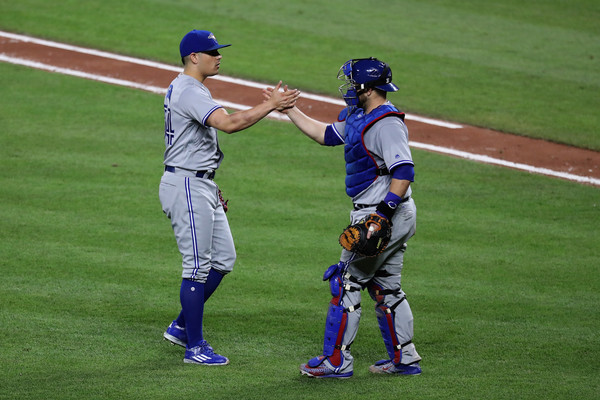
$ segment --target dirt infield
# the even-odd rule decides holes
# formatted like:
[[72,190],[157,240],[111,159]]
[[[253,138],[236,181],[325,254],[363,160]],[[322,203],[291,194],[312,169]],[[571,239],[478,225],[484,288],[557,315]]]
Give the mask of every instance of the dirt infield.
[[[408,118],[407,123],[412,141],[485,156],[514,163],[519,163],[591,179],[587,183],[600,186],[600,152],[577,148],[536,139],[532,139],[485,129],[464,125],[456,129],[433,125]],[[161,88],[166,88],[177,72],[121,60],[62,49],[0,36],[0,55],[113,78]],[[262,100],[261,89],[209,78],[206,82],[214,98],[239,104],[254,105]],[[324,121],[334,121],[342,106],[312,99],[302,98],[297,105],[309,115]]]

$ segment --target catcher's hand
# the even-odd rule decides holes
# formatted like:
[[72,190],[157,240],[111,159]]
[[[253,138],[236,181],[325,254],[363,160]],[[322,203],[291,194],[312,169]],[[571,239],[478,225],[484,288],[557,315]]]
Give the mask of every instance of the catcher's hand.
[[364,256],[371,257],[378,255],[386,249],[391,237],[391,224],[387,219],[377,214],[373,213],[368,216],[364,219],[353,225],[348,226],[339,237],[339,241],[342,247],[349,251],[357,253]]

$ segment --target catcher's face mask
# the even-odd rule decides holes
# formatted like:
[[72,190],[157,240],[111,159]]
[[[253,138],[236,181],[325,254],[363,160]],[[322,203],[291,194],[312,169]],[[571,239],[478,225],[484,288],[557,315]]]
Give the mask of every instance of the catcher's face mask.
[[336,77],[344,82],[340,87],[339,85],[339,90],[344,100],[349,107],[356,106],[358,105],[358,99],[357,86],[356,82],[352,78],[352,66],[355,60],[349,60],[341,66]]

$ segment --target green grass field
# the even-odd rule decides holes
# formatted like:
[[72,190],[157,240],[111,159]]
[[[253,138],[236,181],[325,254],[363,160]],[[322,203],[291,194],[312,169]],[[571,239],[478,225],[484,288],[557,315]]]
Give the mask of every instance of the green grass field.
[[[321,273],[340,255],[336,237],[348,221],[349,202],[344,193],[342,149],[318,147],[289,124],[266,120],[242,133],[220,136],[226,157],[216,179],[230,202],[229,216],[238,252],[237,267],[206,306],[205,335],[217,351],[231,358],[230,366],[215,369],[182,364],[183,350],[163,342],[162,333],[179,308],[180,260],[168,221],[159,208],[158,189],[162,163],[162,96],[0,63],[1,99],[0,206],[0,399],[169,399],[173,398],[238,399],[382,398],[467,399],[596,399],[600,391],[599,251],[600,193],[597,188],[413,150],[418,178],[413,186],[418,210],[418,233],[409,243],[403,282],[415,315],[415,342],[422,357],[423,375],[406,379],[369,375],[367,366],[386,355],[369,298],[363,297],[363,318],[354,347],[355,377],[344,381],[320,381],[301,378],[297,366],[320,352],[329,291]],[[335,71],[354,45],[368,50],[366,38],[347,43],[342,34],[326,35],[325,3],[310,3],[307,9],[288,1],[270,13],[266,3],[257,1],[245,12],[227,1],[205,6],[222,41],[231,33],[231,74],[267,80],[284,73],[300,86],[336,94]],[[33,1],[1,2],[0,28],[166,61],[174,59],[181,30],[202,21],[201,3],[149,1],[143,2],[57,2],[71,11]],[[565,6],[560,15],[550,13],[548,3],[525,5],[511,23],[559,30],[597,38],[594,3],[580,3],[579,13]],[[466,14],[510,19],[510,2],[498,2],[486,13],[467,1],[452,9],[450,2],[402,3],[412,13],[406,22],[431,21],[430,26],[450,26]],[[493,126],[486,113],[476,114],[466,100],[483,92],[465,87],[448,118],[463,121],[461,114]],[[592,98],[557,98],[558,102],[588,103],[579,120],[564,118],[583,132],[586,111],[592,127],[598,127]],[[539,92],[556,67],[531,71],[540,74],[540,85],[529,89],[540,102],[551,101],[552,87]],[[412,108],[434,116],[441,111],[417,103],[430,96],[418,89],[408,96]],[[283,32],[290,32],[291,54],[308,54],[303,59],[282,55],[275,38]],[[334,25],[354,26],[353,12],[338,8]],[[510,105],[510,97],[476,106],[495,110]],[[449,47],[437,54],[430,42],[430,57],[448,60]],[[268,39],[260,45],[249,36],[253,28]],[[436,85],[425,81],[426,70],[409,86]],[[392,49],[381,36],[373,35],[379,49]],[[595,90],[593,79],[583,79],[583,92]],[[310,17],[316,26],[309,35],[301,35]],[[425,12],[429,10],[454,11],[443,18]],[[532,122],[533,128],[546,131],[549,121]],[[410,65],[428,64],[424,51]],[[515,74],[501,85],[520,86]],[[193,11],[176,24],[165,23],[179,19],[186,7]],[[407,41],[434,33],[423,29]],[[402,48],[388,53],[402,61]],[[598,145],[592,128],[587,140]],[[514,61],[527,50],[515,49]],[[549,23],[527,21],[550,17]],[[484,56],[481,65],[494,63]]]

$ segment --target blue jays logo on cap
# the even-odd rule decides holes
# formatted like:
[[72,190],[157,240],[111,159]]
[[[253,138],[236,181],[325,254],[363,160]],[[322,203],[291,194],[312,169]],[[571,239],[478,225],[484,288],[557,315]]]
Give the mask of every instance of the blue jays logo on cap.
[[212,32],[204,30],[192,30],[185,35],[181,41],[180,46],[180,54],[182,58],[192,53],[204,52],[211,51],[230,46],[231,44],[220,45]]

